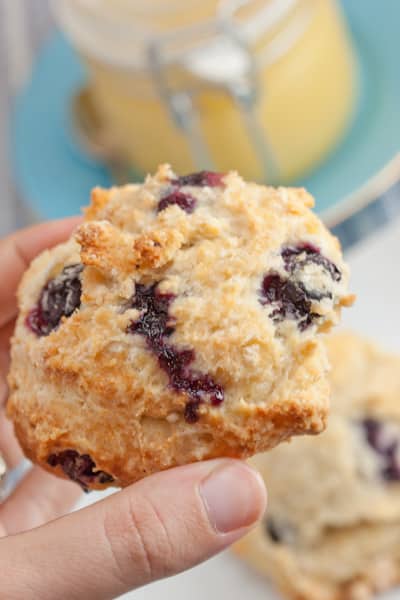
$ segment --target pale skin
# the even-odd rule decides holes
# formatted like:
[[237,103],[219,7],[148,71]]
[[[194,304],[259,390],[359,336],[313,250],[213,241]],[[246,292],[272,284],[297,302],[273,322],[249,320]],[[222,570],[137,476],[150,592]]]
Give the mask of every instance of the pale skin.
[[[85,509],[67,514],[79,497],[80,491],[76,484],[59,479],[35,466],[27,474],[14,492],[0,507],[0,597],[15,600],[41,599],[98,600],[113,598],[157,579],[178,573],[199,563],[224,549],[246,533],[261,517],[265,510],[266,494],[261,478],[249,467],[240,461],[219,459],[173,469],[147,478]],[[6,377],[9,366],[9,344],[17,314],[16,291],[21,277],[33,258],[42,251],[67,239],[80,220],[75,218],[36,226],[19,232],[0,241],[0,449],[9,468],[15,467],[23,456],[4,411],[8,393]]]

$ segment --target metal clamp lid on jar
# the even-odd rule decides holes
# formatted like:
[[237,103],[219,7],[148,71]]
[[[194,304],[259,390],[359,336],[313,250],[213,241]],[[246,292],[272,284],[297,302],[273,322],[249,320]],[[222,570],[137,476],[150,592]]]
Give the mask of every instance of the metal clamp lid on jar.
[[[198,95],[211,88],[218,89],[230,97],[238,109],[250,142],[260,161],[264,178],[270,182],[279,181],[279,168],[267,135],[259,120],[256,109],[261,92],[259,72],[261,68],[272,64],[287,53],[306,30],[312,17],[312,3],[295,0],[271,0],[265,3],[258,0],[222,0],[218,2],[214,18],[184,27],[177,27],[166,32],[144,32],[133,24],[110,23],[110,34],[104,38],[107,23],[101,22],[102,44],[96,46],[92,28],[85,37],[82,31],[83,25],[91,28],[100,24],[83,11],[84,18],[80,28],[75,16],[70,13],[74,3],[70,1],[56,3],[56,12],[64,28],[84,51],[108,63],[114,63],[117,57],[111,48],[113,43],[119,45],[118,38],[135,34],[140,41],[139,51],[130,57],[125,54],[116,64],[118,68],[147,70],[161,101],[167,108],[176,127],[182,131],[188,142],[195,168],[214,169],[213,161],[201,129],[199,116],[195,100]],[[178,66],[188,76],[180,78],[179,86],[172,76],[173,68]],[[255,46],[266,35],[267,43],[255,50]],[[244,9],[252,15],[244,17],[240,14]],[[78,0],[78,4],[85,7],[87,0]]]

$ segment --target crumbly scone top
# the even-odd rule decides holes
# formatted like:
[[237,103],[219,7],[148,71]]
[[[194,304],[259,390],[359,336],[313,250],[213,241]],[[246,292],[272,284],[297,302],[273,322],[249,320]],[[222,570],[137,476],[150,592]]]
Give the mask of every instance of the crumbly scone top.
[[[205,403],[223,408],[226,396],[234,399],[235,406],[264,404],[266,398],[281,393],[277,381],[286,382],[294,365],[315,347],[315,330],[327,330],[338,318],[340,307],[352,303],[347,291],[348,274],[338,243],[311,211],[314,199],[303,189],[271,188],[247,183],[234,172],[224,175],[204,172],[179,178],[166,166],[161,166],[154,177],[148,177],[143,185],[130,185],[109,190],[95,189],[84,223],[79,227],[73,240],[36,263],[36,279],[22,284],[20,299],[30,329],[38,334],[49,366],[84,375],[91,371],[85,363],[92,355],[114,350],[141,369],[148,352],[153,353],[154,365],[147,373],[151,381],[161,378],[160,396],[165,384],[186,398],[187,420],[195,422]],[[56,310],[47,310],[49,296],[55,298]],[[37,313],[38,296],[41,313]]]

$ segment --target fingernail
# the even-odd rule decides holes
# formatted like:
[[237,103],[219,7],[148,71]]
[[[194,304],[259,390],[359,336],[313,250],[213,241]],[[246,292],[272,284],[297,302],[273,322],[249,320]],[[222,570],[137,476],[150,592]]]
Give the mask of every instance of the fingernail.
[[228,533],[253,524],[261,517],[265,509],[266,495],[264,484],[260,475],[244,463],[237,461],[227,461],[212,471],[200,486],[200,492],[211,524],[218,533]]

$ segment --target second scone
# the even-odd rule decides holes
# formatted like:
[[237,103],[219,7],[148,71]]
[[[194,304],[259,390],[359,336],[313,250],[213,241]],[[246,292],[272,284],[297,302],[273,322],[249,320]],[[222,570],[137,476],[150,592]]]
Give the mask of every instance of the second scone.
[[332,409],[327,430],[315,440],[301,438],[253,458],[252,465],[259,469],[267,484],[269,497],[268,510],[264,521],[236,545],[237,552],[252,565],[267,575],[286,597],[295,600],[371,600],[377,593],[400,584],[400,356],[384,352],[374,344],[355,334],[342,332],[329,337],[327,345],[332,369],[330,377],[333,390]]
[[347,292],[348,273],[338,243],[311,211],[313,200],[303,189],[270,188],[245,182],[234,172],[226,175],[204,172],[178,177],[165,165],[143,184],[95,191],[84,222],[70,241],[36,258],[23,280],[19,293],[20,314],[13,343],[9,408],[20,443],[29,457],[50,470],[79,482],[84,487],[124,486],[152,472],[193,461],[219,456],[245,457],[271,447],[295,434],[317,433],[324,429],[329,394],[326,373],[326,356],[317,334],[337,322],[340,308],[352,301]]

